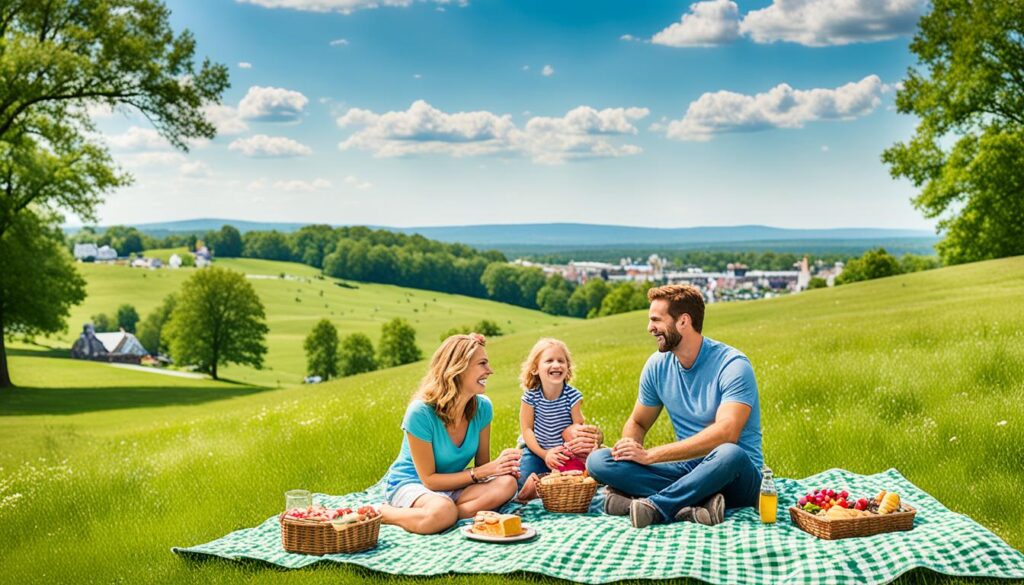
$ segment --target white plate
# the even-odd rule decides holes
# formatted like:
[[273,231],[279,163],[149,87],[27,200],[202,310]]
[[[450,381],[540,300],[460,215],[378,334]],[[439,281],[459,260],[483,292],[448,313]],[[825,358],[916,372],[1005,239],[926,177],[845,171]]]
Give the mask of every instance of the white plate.
[[476,533],[471,530],[472,526],[465,526],[460,529],[463,535],[467,538],[483,542],[496,543],[510,543],[526,541],[532,539],[538,535],[534,528],[523,525],[524,532],[516,536],[508,537],[503,537],[487,535]]

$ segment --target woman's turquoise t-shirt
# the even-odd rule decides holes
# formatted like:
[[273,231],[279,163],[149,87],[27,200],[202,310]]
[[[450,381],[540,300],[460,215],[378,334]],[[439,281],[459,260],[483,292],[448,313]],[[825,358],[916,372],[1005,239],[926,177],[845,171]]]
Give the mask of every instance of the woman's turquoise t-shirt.
[[[401,427],[406,432],[432,445],[436,473],[454,473],[464,470],[475,457],[479,445],[480,433],[491,423],[493,416],[493,407],[489,399],[482,395],[478,395],[476,412],[469,423],[465,438],[460,446],[456,446],[452,441],[442,421],[437,415],[432,406],[418,399],[412,401],[407,408]],[[403,434],[403,442],[398,456],[388,471],[386,496],[390,498],[400,487],[409,483],[421,483],[412,458],[407,435]]]

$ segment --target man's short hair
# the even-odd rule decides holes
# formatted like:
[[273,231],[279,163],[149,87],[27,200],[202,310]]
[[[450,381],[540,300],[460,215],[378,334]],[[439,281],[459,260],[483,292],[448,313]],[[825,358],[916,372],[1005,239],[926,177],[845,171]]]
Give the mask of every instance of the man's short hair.
[[647,293],[647,297],[650,302],[657,300],[668,300],[668,313],[676,322],[683,313],[690,315],[693,329],[698,333],[702,333],[705,305],[703,295],[696,286],[685,284],[676,284],[650,288]]

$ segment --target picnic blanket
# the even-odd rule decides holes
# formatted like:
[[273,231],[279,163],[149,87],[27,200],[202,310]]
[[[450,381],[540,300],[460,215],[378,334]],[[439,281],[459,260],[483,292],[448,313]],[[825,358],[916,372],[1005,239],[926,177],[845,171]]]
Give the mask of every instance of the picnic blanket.
[[[457,529],[431,536],[414,535],[394,526],[382,526],[377,548],[359,554],[314,556],[287,553],[283,549],[276,515],[255,528],[240,530],[203,545],[171,549],[181,555],[209,555],[231,559],[255,559],[294,570],[318,562],[350,563],[381,572],[404,575],[429,576],[451,573],[500,574],[524,571],[592,584],[639,578],[650,579],[690,577],[717,584],[774,583],[813,584],[886,583],[917,567],[949,575],[1024,578],[1024,555],[966,516],[954,513],[893,469],[867,477],[834,468],[803,480],[777,479],[780,505],[777,524],[762,525],[755,510],[747,508],[729,514],[725,522],[712,528],[685,522],[634,529],[626,518],[600,515],[601,496],[595,499],[590,513],[581,515],[548,513],[537,500],[519,509],[524,523],[535,527],[540,535],[531,541],[515,544],[490,544],[467,540]],[[872,494],[882,489],[894,490],[919,511],[912,531],[833,541],[820,540],[792,525],[786,508],[807,491],[820,487],[843,487],[856,494]],[[315,495],[315,502],[330,506],[350,506],[383,501],[383,483],[346,496]],[[519,507],[508,505],[505,512]]]

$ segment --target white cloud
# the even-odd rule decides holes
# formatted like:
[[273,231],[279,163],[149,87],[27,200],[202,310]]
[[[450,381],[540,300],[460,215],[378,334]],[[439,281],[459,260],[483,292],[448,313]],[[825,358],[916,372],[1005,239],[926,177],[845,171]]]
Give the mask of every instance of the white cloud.
[[250,69],[252,68],[252,64],[248,62],[238,62],[238,67],[242,69]]
[[681,21],[671,25],[653,36],[651,43],[675,47],[704,46],[713,46],[733,42],[739,37],[740,25],[737,4],[731,0],[708,0],[690,4],[690,12],[682,16]]
[[830,150],[828,145],[822,145],[820,148],[822,152],[827,152]]
[[530,66],[528,65],[523,65],[522,68],[523,71],[528,71],[530,68]]
[[322,178],[318,178],[311,181],[299,180],[275,181],[272,185],[273,189],[291,192],[311,192],[330,188],[333,185],[327,180]]
[[599,111],[588,106],[577,107],[562,117],[533,117],[521,128],[516,126],[509,114],[499,115],[486,111],[446,113],[419,99],[407,110],[382,113],[352,108],[337,120],[340,127],[358,129],[338,146],[342,149],[358,149],[372,151],[377,157],[392,157],[421,154],[443,154],[456,157],[502,154],[529,156],[535,162],[546,164],[559,164],[571,159],[622,156],[640,153],[640,148],[634,145],[617,145],[611,141],[617,136],[637,134],[634,122],[650,114],[646,108],[610,108]]
[[131,126],[126,132],[116,135],[109,135],[104,138],[114,149],[127,150],[162,151],[173,150],[173,146],[154,129],[144,128],[137,126]]
[[[385,7],[407,7],[414,4],[414,0],[235,0],[240,3],[253,4],[267,8],[281,8],[315,12],[336,12],[344,14],[350,14],[358,10]],[[452,0],[419,0],[441,5],[453,3]],[[457,3],[464,6],[467,2],[463,0]]]
[[720,133],[757,131],[773,128],[798,128],[809,122],[825,120],[849,120],[869,114],[880,104],[883,85],[878,76],[870,75],[858,82],[847,84],[834,89],[795,90],[786,84],[781,84],[766,92],[751,96],[727,91],[706,93],[690,104],[683,118],[669,123],[666,130],[667,137],[680,140],[705,141]]
[[853,43],[879,41],[913,33],[918,20],[927,8],[927,0],[775,0],[769,7],[749,12],[741,22],[741,32],[759,43],[786,41],[811,46],[842,45]]
[[159,151],[157,152],[142,152],[122,155],[118,157],[119,162],[130,168],[175,167],[183,164],[187,162],[187,158],[182,154],[178,152],[168,151]]
[[302,93],[281,88],[271,87],[252,86],[239,104],[238,110],[241,117],[247,120],[269,121],[276,122],[298,120],[309,101]]
[[417,73],[412,75],[413,78],[419,80],[417,79],[422,79],[422,74]]
[[624,34],[619,37],[620,40],[629,42],[632,41],[637,40],[635,39],[637,38],[630,34]]
[[182,176],[191,177],[207,177],[213,175],[208,165],[201,161],[195,160],[197,161],[189,161],[180,165],[179,170]]
[[555,72],[554,68],[550,65],[544,65],[543,69],[542,70],[542,75],[548,77],[552,76]]
[[228,136],[241,134],[248,130],[248,124],[241,117],[237,109],[233,107],[224,105],[208,105],[203,108],[204,115],[215,127],[218,134]]
[[345,177],[344,182],[349,185],[355,188],[360,190],[364,190],[368,189],[372,187],[372,183],[368,181],[362,180],[354,176],[350,175]]
[[335,47],[336,46],[347,46],[350,44],[348,40],[344,38],[339,38],[329,42],[329,46]]
[[234,151],[240,151],[244,156],[254,158],[281,158],[307,156],[313,151],[307,146],[291,139],[283,137],[273,137],[260,134],[244,139],[237,139],[230,144],[228,149]]

